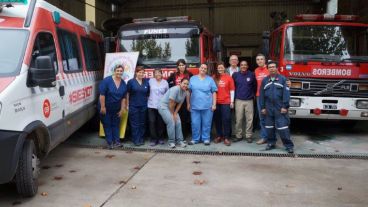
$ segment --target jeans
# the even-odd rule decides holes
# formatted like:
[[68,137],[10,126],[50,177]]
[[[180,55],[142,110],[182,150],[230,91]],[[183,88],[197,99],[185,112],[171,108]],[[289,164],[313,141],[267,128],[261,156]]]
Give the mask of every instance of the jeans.
[[231,114],[230,105],[228,104],[217,104],[216,109],[214,112],[214,120],[216,128],[217,136],[219,137],[230,138],[231,136]]
[[158,111],[161,116],[163,120],[166,124],[168,136],[168,143],[178,143],[182,141],[183,141],[183,136],[181,122],[180,116],[181,115],[177,114],[177,120],[175,121],[174,122],[173,117],[169,109],[170,108],[165,108],[159,107]]
[[201,140],[205,142],[206,141],[210,141],[210,134],[211,130],[212,120],[213,113],[211,109],[199,110],[192,109],[191,111],[192,129],[192,141],[197,142],[197,143]]
[[151,139],[152,142],[158,141],[159,139],[163,139],[163,134],[165,125],[163,120],[157,109],[153,108],[148,108],[148,112],[149,128]]
[[146,128],[146,122],[147,108],[146,106],[138,107],[133,106],[129,106],[129,117],[131,128],[131,132],[132,140],[135,145],[143,144],[144,142],[144,136]]

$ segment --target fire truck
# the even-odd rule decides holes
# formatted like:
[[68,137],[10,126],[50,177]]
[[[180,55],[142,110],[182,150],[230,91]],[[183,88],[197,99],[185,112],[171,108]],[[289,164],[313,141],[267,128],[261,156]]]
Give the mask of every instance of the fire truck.
[[279,72],[289,78],[292,81],[290,89],[291,94],[289,114],[291,118],[349,120],[354,120],[352,122],[359,120],[368,120],[368,24],[358,23],[357,16],[351,15],[321,15],[306,14],[295,16],[298,21],[294,22],[285,23],[272,32],[270,38],[270,59],[275,60],[279,62]]
[[138,51],[140,55],[138,61],[137,66],[143,66],[145,69],[145,76],[149,78],[153,77],[153,70],[157,68],[162,69],[164,78],[168,78],[171,73],[176,71],[176,60],[183,59],[186,61],[188,70],[194,74],[198,74],[199,65],[203,63],[207,63],[210,73],[214,68],[214,64],[217,59],[217,52],[220,52],[221,46],[219,37],[215,37],[209,30],[204,27],[197,21],[192,20],[187,16],[180,16],[178,17],[161,17],[134,19],[132,23],[121,26],[118,32],[117,45],[117,52],[129,52]]
[[97,87],[103,75],[103,59],[101,47],[103,47],[103,35],[91,25],[80,20],[42,0],[0,0],[0,184],[14,181],[20,194],[24,196],[34,196],[37,192],[40,161],[52,150],[93,117],[96,113]]

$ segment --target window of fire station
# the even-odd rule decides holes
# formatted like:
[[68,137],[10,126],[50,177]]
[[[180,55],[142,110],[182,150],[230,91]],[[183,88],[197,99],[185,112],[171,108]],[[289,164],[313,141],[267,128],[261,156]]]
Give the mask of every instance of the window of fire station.
[[101,68],[101,63],[98,52],[98,47],[97,43],[93,40],[83,37],[81,38],[83,47],[84,54],[87,70],[97,70]]
[[64,72],[70,72],[81,71],[82,67],[81,64],[80,53],[78,45],[78,40],[76,35],[71,33],[64,30],[59,29],[57,32],[60,46],[61,48],[62,60],[63,64]]
[[31,67],[31,68],[35,68],[35,61],[38,56],[49,56],[51,59],[52,64],[53,62],[53,67],[57,74],[58,70],[58,67],[56,51],[54,40],[52,34],[43,32],[38,34],[34,43],[32,54]]

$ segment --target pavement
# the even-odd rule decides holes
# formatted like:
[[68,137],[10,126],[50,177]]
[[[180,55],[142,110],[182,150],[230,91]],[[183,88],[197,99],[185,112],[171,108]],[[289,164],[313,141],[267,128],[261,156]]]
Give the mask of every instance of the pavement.
[[148,206],[172,207],[191,206],[264,206],[282,207],[287,206],[316,206],[333,207],[337,206],[362,207],[368,206],[368,178],[365,174],[368,170],[368,160],[294,158],[231,156],[219,156],[161,153],[98,149],[83,148],[73,147],[67,144],[63,144],[50,153],[49,157],[42,163],[39,192],[35,197],[26,199],[17,196],[13,184],[0,185],[0,206],[54,207],[77,206],[85,207]]
[[[305,120],[301,120],[293,119],[291,123],[291,136],[295,146],[295,154],[312,155],[318,155],[322,154],[327,155],[345,155],[368,156],[368,121],[360,122],[356,126],[349,125],[345,122],[331,121]],[[277,149],[270,151],[264,152],[265,145],[258,145],[254,142],[250,144],[245,141],[234,143],[230,146],[226,146],[223,144],[214,144],[212,141],[210,146],[205,146],[201,144],[185,147],[187,148],[175,148],[180,151],[205,152],[255,153],[287,154],[279,138],[277,144]],[[107,147],[104,138],[99,137],[95,131],[87,130],[80,130],[67,141],[67,143],[77,145],[100,147]],[[129,136],[128,136],[122,140],[125,147],[141,150],[170,150],[167,145],[158,145],[154,147],[149,147],[149,139],[147,136],[145,145],[137,147],[131,142]],[[256,130],[253,137],[256,142],[259,137],[259,132],[260,131]],[[190,137],[186,140],[189,141]]]

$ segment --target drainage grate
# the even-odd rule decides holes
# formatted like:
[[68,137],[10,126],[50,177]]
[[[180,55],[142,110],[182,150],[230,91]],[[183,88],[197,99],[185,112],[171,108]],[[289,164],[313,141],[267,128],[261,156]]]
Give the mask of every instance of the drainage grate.
[[[113,150],[132,151],[140,152],[163,153],[184,154],[195,155],[199,155],[222,156],[245,156],[268,157],[279,157],[302,158],[308,158],[331,159],[353,159],[368,160],[368,154],[310,154],[304,153],[298,154],[278,153],[260,152],[254,153],[256,152],[231,152],[209,151],[199,151],[189,150],[167,149],[159,149],[145,148],[139,147],[141,148],[129,147],[124,147],[117,149]],[[98,145],[83,145],[79,144],[65,143],[65,145],[82,148],[103,149],[107,149]]]

